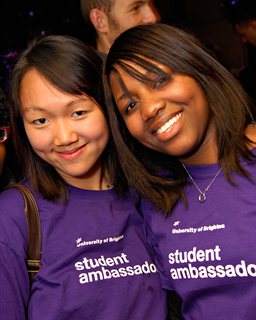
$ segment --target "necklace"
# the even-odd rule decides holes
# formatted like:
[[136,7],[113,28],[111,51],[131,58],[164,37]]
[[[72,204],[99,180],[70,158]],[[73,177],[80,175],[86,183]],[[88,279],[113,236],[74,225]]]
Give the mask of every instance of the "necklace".
[[183,163],[182,164],[183,166],[188,175],[192,182],[195,186],[199,192],[199,196],[198,198],[201,203],[205,202],[207,197],[206,196],[206,192],[210,191],[209,190],[209,189],[219,174],[221,172],[222,168],[220,168],[214,177],[210,182],[206,188],[202,191],[194,180],[193,178]]

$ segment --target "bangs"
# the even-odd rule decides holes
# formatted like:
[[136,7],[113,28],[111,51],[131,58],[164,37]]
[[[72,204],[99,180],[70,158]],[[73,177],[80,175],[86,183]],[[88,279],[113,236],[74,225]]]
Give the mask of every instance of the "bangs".
[[[161,76],[166,78],[170,78],[171,76],[170,74],[164,71],[158,66],[154,63],[137,55],[135,55],[131,57],[133,58],[126,57],[126,59],[125,60],[121,59],[116,62],[115,61],[115,65],[120,67],[123,71],[135,79],[150,86],[155,83],[156,78],[157,76],[157,78]],[[124,91],[124,86],[125,86],[117,69],[113,66],[112,69],[117,76],[121,85]],[[139,71],[128,62],[131,62],[142,69],[144,71]]]

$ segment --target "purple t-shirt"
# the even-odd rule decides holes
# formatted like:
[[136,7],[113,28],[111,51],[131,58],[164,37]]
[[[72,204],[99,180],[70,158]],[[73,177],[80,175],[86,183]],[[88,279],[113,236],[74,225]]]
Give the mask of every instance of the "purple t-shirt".
[[28,311],[28,319],[67,320],[75,319],[102,320],[140,320],[144,319],[161,320],[166,319],[166,295],[160,284],[159,274],[153,261],[151,249],[147,245],[143,235],[143,221],[136,209],[138,199],[133,195],[129,194],[123,199],[118,198],[114,190],[102,191],[88,191],[70,187],[69,201],[67,205],[55,204],[37,196],[37,202],[40,209],[40,215],[42,230],[42,267],[34,280],[30,297],[29,281],[25,263],[27,252],[27,227],[22,196],[17,190],[8,190],[0,195],[0,304],[0,318],[6,320],[25,319]]
[[[189,181],[185,191],[188,201],[187,210],[182,202],[178,203],[171,215],[166,218],[162,213],[152,211],[149,204],[145,203],[144,208],[145,215],[149,228],[149,239],[154,245],[165,288],[175,290],[183,301],[182,311],[185,319],[224,320],[228,319],[237,320],[249,320],[256,319],[256,162],[250,165],[243,163],[244,167],[251,173],[254,180],[254,184],[244,177],[233,175],[236,186],[229,184],[221,171],[207,193],[207,200],[201,204],[198,199],[199,193],[194,184]],[[219,169],[219,165],[206,165],[204,166],[187,166],[189,171],[201,190],[204,190]]]

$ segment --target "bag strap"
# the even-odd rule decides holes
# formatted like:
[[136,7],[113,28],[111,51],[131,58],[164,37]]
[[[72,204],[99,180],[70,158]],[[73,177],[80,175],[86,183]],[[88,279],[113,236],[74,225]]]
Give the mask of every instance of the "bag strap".
[[27,268],[29,274],[31,285],[34,277],[41,267],[41,230],[39,210],[38,206],[34,197],[32,193],[28,187],[24,185],[20,184],[14,184],[10,186],[19,190],[22,194],[24,199],[25,205],[25,213],[28,225],[28,259],[26,260]]

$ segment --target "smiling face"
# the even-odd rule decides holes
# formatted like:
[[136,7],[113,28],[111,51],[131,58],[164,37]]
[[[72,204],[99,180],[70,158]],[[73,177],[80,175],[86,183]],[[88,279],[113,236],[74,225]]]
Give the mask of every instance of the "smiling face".
[[[217,156],[214,126],[210,116],[208,105],[202,89],[193,78],[172,72],[170,69],[162,65],[157,65],[165,72],[165,76],[161,76],[147,72],[147,76],[151,81],[147,83],[143,83],[127,74],[118,66],[114,66],[118,71],[119,77],[113,70],[110,75],[110,83],[114,99],[120,113],[123,118],[127,128],[134,138],[149,148],[178,158],[183,162],[189,164],[210,163],[216,161]],[[146,71],[136,64],[129,62],[129,65],[145,76]],[[123,83],[122,85],[120,80],[119,75]]]
[[34,150],[41,158],[54,167],[63,179],[69,184],[81,188],[96,189],[100,189],[100,184],[102,173],[102,165],[100,159],[103,152],[108,142],[108,128],[104,114],[98,105],[89,97],[85,95],[76,96],[68,94],[58,90],[39,73],[34,68],[26,73],[21,82],[20,93],[21,109],[25,130],[31,145]]

